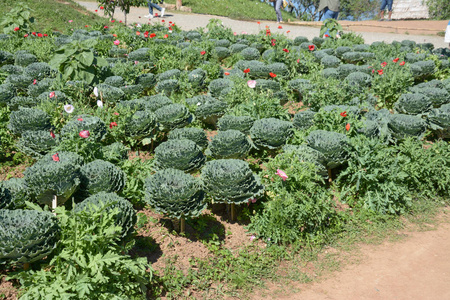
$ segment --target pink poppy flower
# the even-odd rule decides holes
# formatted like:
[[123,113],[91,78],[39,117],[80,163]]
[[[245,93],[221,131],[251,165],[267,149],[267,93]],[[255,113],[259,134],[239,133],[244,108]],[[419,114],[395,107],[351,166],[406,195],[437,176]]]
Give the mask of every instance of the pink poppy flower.
[[60,161],[58,153],[57,153],[53,155],[52,156],[53,161],[58,162]]
[[74,21],[72,20],[67,21],[70,23],[71,23]]
[[25,34],[24,36],[25,38],[28,37],[28,34]]
[[114,115],[119,116],[119,113],[118,112],[114,112]]
[[55,92],[53,91],[49,93],[49,98],[51,98],[55,97]]
[[82,121],[84,120],[81,118],[77,118],[77,120],[81,122]]
[[34,79],[33,81],[33,85],[36,85],[37,83],[37,79]]
[[254,80],[249,80],[248,82],[247,80],[247,85],[251,88],[255,88],[256,84],[256,81]]
[[50,130],[50,134],[52,138],[55,138],[56,137],[54,133],[51,131]]
[[113,43],[115,44],[113,45],[117,45],[116,46],[120,44],[120,41],[119,40],[115,40]]
[[286,173],[279,169],[277,169],[276,175],[280,176],[281,177],[284,182],[288,177]]
[[90,136],[90,132],[87,130],[83,130],[79,132],[79,136],[82,138],[88,138]]

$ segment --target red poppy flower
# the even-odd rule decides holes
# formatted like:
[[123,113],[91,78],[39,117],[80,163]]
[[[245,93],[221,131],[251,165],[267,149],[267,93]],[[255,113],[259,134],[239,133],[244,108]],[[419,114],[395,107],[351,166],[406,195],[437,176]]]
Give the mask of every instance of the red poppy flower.
[[152,38],[156,36],[156,34],[155,33],[151,33],[149,36],[151,37],[149,38]]
[[164,21],[166,20],[161,20],[162,23],[166,22]]
[[141,34],[138,30],[136,33],[137,37],[138,36]]
[[116,126],[117,126],[119,125],[115,122],[111,122],[109,126],[110,128],[111,129]]
[[76,119],[81,122],[82,121],[84,120],[81,118]]
[[172,30],[172,27],[167,28],[170,30]]
[[95,10],[95,12],[98,12],[98,10]]
[[25,34],[24,36],[25,38],[28,37],[28,34]]
[[206,51],[201,51],[200,54],[202,55],[206,54]]
[[32,32],[32,35],[36,36],[36,32]]
[[383,75],[383,69],[382,71],[381,69],[377,71],[379,75]]
[[165,34],[163,38],[168,38],[168,34]]
[[114,112],[114,116],[115,115],[119,116],[119,113],[118,112]]
[[260,25],[260,22],[258,20],[257,24]]
[[351,127],[349,123],[347,123],[345,128],[346,128],[347,131],[349,131]]
[[387,64],[387,62],[384,62],[380,64],[382,65],[380,66],[385,67]]
[[308,47],[309,51],[313,51],[315,49],[315,45],[309,45]]
[[275,73],[271,72],[269,74],[270,77],[275,78],[277,75]]
[[289,53],[289,50],[285,48],[282,50],[287,53]]
[[52,156],[53,161],[58,162],[60,161],[58,153],[57,153],[53,155]]
[[392,62],[397,63],[399,60],[399,58],[396,58],[392,60],[394,61]]
[[49,35],[47,34],[43,34],[44,37],[47,37]]
[[85,25],[86,28],[90,26],[89,25]]
[[113,37],[117,37],[117,34],[113,34]]
[[372,74],[375,73],[375,69],[372,69]]
[[105,8],[102,6],[100,6],[100,9],[103,10]]
[[39,37],[43,37],[43,34],[42,33],[38,33],[37,36]]
[[224,75],[230,75],[230,73],[229,72],[225,72]]
[[52,138],[55,138],[56,137],[54,133],[51,131],[50,130],[50,134]]
[[347,117],[347,112],[345,111],[343,112],[342,112],[339,114],[343,117]]
[[331,37],[327,34],[324,35],[325,38],[329,37]]
[[248,68],[246,69],[245,69],[242,71],[246,74],[250,72],[250,69]]
[[287,30],[286,32],[287,34],[290,33],[290,30]]
[[104,29],[108,29],[109,27],[105,25],[104,28]]
[[53,91],[49,93],[49,98],[51,98],[55,97],[55,92]]
[[90,136],[90,132],[87,130],[83,130],[79,132],[79,136],[82,138],[88,138]]
[[144,33],[144,37],[147,38],[148,38],[148,33]]
[[33,85],[36,85],[37,81],[37,79],[34,79],[33,81]]
[[398,65],[402,66],[405,65],[405,61],[403,61]]
[[297,63],[300,63],[300,59],[297,59]]
[[21,29],[18,27],[16,27],[15,26],[14,31],[19,31]]
[[268,28],[266,31],[266,36],[270,36],[271,34],[270,30]]
[[280,29],[284,28],[280,25],[279,27],[278,25],[278,29]]
[[111,19],[111,23],[114,23],[115,22],[114,18],[112,21]]
[[271,39],[271,45],[274,46],[276,45],[276,39]]
[[119,23],[122,23],[122,20],[120,20]]

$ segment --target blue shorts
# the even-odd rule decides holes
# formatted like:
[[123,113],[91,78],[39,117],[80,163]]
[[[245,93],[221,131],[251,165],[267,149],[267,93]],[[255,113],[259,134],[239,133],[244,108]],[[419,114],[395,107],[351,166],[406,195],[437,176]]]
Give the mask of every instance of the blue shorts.
[[387,6],[388,10],[388,11],[392,11],[393,0],[382,0],[380,11],[384,11]]

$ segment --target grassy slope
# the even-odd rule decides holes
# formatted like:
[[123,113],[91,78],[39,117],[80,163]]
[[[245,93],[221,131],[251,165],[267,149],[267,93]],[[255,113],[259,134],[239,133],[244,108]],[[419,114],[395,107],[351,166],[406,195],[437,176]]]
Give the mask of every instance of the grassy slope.
[[[32,14],[35,18],[35,21],[33,30],[40,32],[48,33],[56,30],[63,32],[72,28],[80,28],[86,25],[92,26],[100,22],[107,22],[107,20],[89,12],[73,1],[71,0],[58,1],[54,0],[20,0],[32,9]],[[15,0],[2,0],[2,5],[0,5],[0,17],[11,9],[17,1]],[[67,21],[74,20],[71,24]]]

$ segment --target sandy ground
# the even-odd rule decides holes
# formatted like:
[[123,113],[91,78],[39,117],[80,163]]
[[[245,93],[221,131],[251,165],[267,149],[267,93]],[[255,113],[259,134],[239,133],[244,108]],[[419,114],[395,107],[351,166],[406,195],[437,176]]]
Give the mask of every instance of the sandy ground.
[[[127,22],[131,24],[135,22],[141,24],[149,22],[158,23],[164,19],[166,22],[171,21],[178,25],[184,30],[190,30],[206,26],[212,18],[218,19],[222,20],[223,24],[238,33],[246,32],[250,34],[255,34],[262,30],[268,25],[273,32],[285,34],[292,38],[299,36],[304,36],[310,39],[319,35],[321,22],[299,22],[292,20],[289,22],[281,24],[282,29],[273,21],[261,21],[257,24],[258,20],[250,21],[245,21],[235,20],[224,17],[173,11],[167,10],[163,18],[157,17],[150,21],[143,17],[149,13],[147,7],[132,7],[130,13],[127,17]],[[345,31],[354,31],[363,36],[365,43],[370,44],[376,41],[383,41],[389,43],[396,40],[401,41],[407,39],[416,41],[418,43],[432,43],[436,48],[449,46],[444,41],[444,37],[437,36],[435,33],[445,31],[448,21],[393,21],[389,22],[367,21],[354,22],[348,21],[339,21]],[[76,1],[81,5],[93,12],[97,9],[99,14],[103,15],[102,11],[99,10],[96,2],[90,2]],[[114,15],[115,19],[124,21],[124,14],[118,9]],[[154,12],[160,13],[156,9]]]
[[[279,292],[275,295],[268,290],[264,296],[255,296],[253,300],[271,299],[284,300],[392,300],[443,300],[450,299],[450,223],[444,223],[439,225],[435,231],[417,232],[409,232],[403,241],[391,243],[387,242],[380,245],[367,245],[361,246],[361,257],[357,259],[357,263],[349,265],[339,272],[331,273],[326,280],[310,284],[294,284],[286,290],[300,290],[300,293],[285,295]],[[450,216],[446,215],[448,222]],[[277,290],[273,286],[271,290]]]

